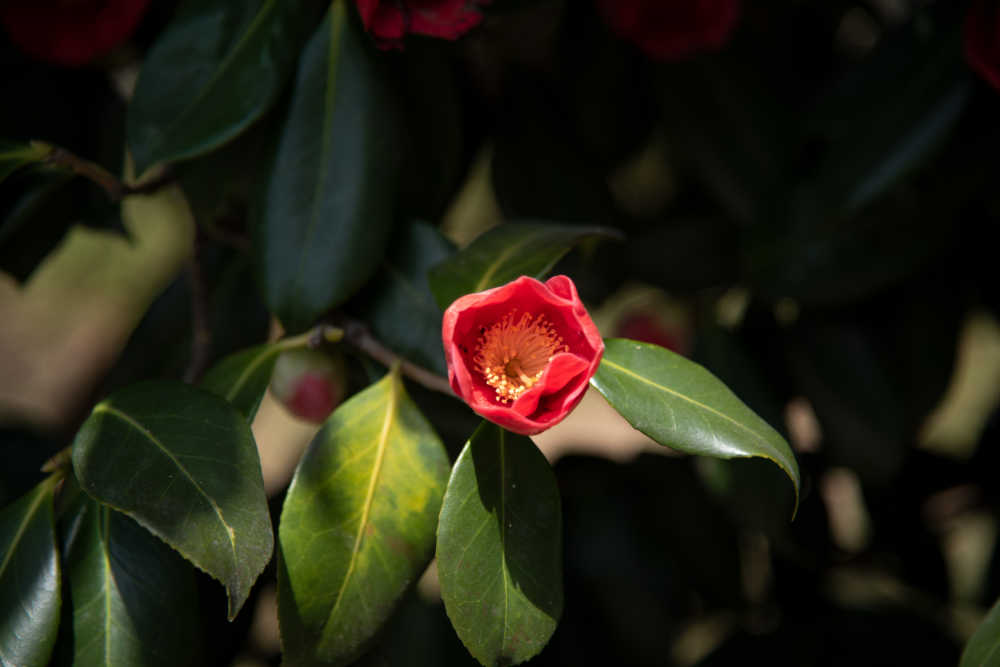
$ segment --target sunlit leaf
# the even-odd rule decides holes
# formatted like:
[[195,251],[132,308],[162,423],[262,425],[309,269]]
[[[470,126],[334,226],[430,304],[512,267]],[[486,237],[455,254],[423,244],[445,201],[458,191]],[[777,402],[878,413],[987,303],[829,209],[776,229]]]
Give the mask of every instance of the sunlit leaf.
[[179,383],[158,380],[124,388],[98,404],[78,432],[73,447],[73,466],[84,490],[96,499],[131,516],[225,586],[229,597],[229,618],[233,618],[244,603],[252,585],[270,559],[273,539],[256,446],[244,416],[216,395]]
[[349,400],[332,414],[300,462],[283,507],[279,533],[279,615],[286,660],[295,665],[345,664],[355,658],[388,618],[408,586],[417,579],[432,555],[436,521],[448,474],[448,459],[440,440],[408,396],[397,373],[392,373]]
[[620,237],[619,233],[612,229],[597,227],[585,227],[538,223],[508,223],[488,230],[459,252],[432,268],[429,275],[431,290],[443,310],[460,296],[504,284],[522,275],[543,278],[562,257],[578,243],[586,239]]
[[797,495],[800,483],[798,466],[788,444],[781,435],[749,408],[718,379],[703,367],[662,347],[625,339],[609,339],[600,365],[591,383],[633,427],[662,444],[687,453],[719,458],[762,457],[777,464],[792,481]]
[[60,601],[60,570],[54,532],[53,494],[54,480],[48,479],[0,512],[0,664],[30,667],[46,665],[55,642],[59,623]]
[[539,653],[556,628],[563,607],[561,509],[558,489],[548,462],[530,439],[508,432],[491,423],[483,422],[468,442],[456,462],[446,492],[438,527],[437,559],[442,598],[454,628],[470,653],[485,666],[519,664]]

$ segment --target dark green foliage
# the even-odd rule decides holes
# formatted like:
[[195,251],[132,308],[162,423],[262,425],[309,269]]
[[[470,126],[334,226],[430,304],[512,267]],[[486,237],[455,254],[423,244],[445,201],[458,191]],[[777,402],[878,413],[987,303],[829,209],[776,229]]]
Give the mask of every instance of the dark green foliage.
[[[734,30],[677,58],[657,58],[631,29],[684,43],[705,34],[670,35],[683,21],[657,27],[654,15],[685,3],[693,16],[714,2],[660,2],[630,29],[608,19],[637,1],[440,3],[382,0],[366,24],[353,0],[188,0],[150,4],[135,34],[83,67],[53,66],[20,49],[7,4],[0,17],[0,497],[0,664],[181,665],[259,663],[298,665],[671,665],[1000,665],[1000,544],[993,533],[1000,518],[997,359],[1000,94],[968,36],[978,27],[999,41],[992,2],[741,2]],[[606,351],[581,408],[533,440],[485,422],[449,391],[440,322],[453,300],[528,275],[540,279],[568,274],[605,337]],[[275,406],[268,391],[281,352],[321,347],[346,368],[340,403],[302,453],[308,425],[289,425],[288,410],[335,403],[328,385],[304,371]],[[111,242],[142,258],[130,272],[96,254],[75,256],[81,236]],[[278,614],[281,646],[267,643],[263,620]],[[386,39],[387,26],[454,37],[408,34],[399,42]],[[70,279],[51,274],[54,257],[70,258]],[[158,255],[170,246],[169,274],[153,277]],[[133,189],[130,173],[158,166],[150,181]],[[438,4],[469,22],[455,35]],[[107,305],[89,324],[80,304]],[[162,229],[163,242],[147,242],[144,229]],[[608,406],[625,420],[595,420]],[[139,306],[122,294],[148,290]]]

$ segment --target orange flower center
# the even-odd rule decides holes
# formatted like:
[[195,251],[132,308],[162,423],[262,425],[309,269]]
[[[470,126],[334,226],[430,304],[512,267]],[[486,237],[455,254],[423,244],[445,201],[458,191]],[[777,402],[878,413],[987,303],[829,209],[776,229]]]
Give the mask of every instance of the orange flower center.
[[515,319],[516,310],[512,310],[500,321],[487,328],[481,329],[473,362],[477,371],[481,373],[488,385],[495,389],[497,401],[506,404],[512,402],[539,380],[548,364],[555,355],[569,349],[544,315],[533,316],[525,312],[519,319]]

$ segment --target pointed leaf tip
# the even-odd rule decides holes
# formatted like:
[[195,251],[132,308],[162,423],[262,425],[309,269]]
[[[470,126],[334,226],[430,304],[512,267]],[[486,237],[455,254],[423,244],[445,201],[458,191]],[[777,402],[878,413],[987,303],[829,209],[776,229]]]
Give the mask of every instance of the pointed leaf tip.
[[591,383],[632,426],[661,444],[687,453],[718,458],[761,457],[774,462],[791,479],[796,495],[793,517],[797,510],[800,479],[798,466],[790,447],[784,438],[737,397],[724,383],[702,366],[662,347],[626,339],[608,339],[603,359]]
[[256,445],[244,416],[218,396],[178,382],[156,381],[126,387],[96,406],[77,434],[73,447],[73,467],[83,489],[97,500],[129,515],[225,586],[229,597],[229,619],[234,618],[246,599],[254,582],[271,558],[273,538]]

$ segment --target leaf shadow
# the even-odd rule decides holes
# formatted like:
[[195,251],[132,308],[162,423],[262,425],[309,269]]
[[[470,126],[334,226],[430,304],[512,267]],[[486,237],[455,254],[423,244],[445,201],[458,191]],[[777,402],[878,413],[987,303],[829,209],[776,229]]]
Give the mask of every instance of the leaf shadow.
[[[503,563],[510,586],[524,597],[530,605],[557,623],[563,609],[562,552],[562,523],[560,498],[554,475],[547,461],[531,440],[524,436],[512,434],[493,424],[484,423],[473,437],[470,451],[476,477],[479,498],[486,511],[494,516],[503,550]],[[521,661],[515,657],[520,646],[526,643],[538,643],[539,637],[525,636],[523,626],[515,627],[513,634],[502,648],[497,664],[506,665]]]

